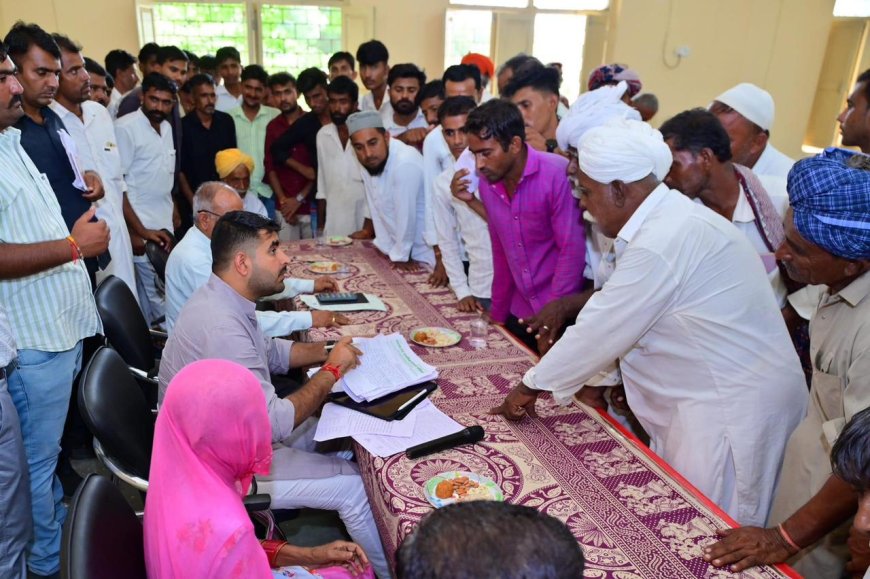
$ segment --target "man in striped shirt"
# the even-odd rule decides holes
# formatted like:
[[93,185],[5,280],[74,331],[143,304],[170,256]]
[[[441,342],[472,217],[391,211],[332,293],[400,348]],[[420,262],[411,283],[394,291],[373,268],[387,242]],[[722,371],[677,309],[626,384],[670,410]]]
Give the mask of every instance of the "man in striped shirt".
[[[109,231],[105,220],[93,221],[95,209],[88,210],[68,229],[48,180],[41,174],[21,146],[20,131],[12,126],[24,113],[21,103],[22,88],[15,76],[15,65],[7,54],[5,44],[0,44],[0,245],[0,304],[7,310],[18,352],[18,360],[5,369],[10,394],[19,416],[29,473],[34,536],[28,547],[27,564],[33,576],[50,576],[59,570],[61,528],[65,517],[62,487],[54,474],[73,381],[81,365],[82,339],[100,332],[101,328],[83,259],[101,254],[108,249]],[[38,74],[24,60],[20,75]],[[13,521],[1,520],[0,535],[16,531],[2,528]]]

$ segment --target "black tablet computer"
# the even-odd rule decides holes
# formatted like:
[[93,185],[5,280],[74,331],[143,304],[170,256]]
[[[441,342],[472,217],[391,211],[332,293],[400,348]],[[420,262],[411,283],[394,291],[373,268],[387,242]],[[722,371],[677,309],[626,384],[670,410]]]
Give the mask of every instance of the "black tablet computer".
[[329,395],[329,401],[340,405],[387,421],[400,420],[406,416],[410,411],[429,396],[438,386],[435,381],[428,381],[417,385],[411,386],[370,402],[356,402],[344,392],[334,392]]

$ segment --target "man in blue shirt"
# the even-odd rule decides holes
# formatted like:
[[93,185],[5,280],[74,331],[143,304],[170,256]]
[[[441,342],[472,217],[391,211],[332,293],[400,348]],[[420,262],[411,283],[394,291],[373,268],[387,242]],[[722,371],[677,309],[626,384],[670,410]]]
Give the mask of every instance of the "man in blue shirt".
[[[14,26],[4,39],[9,46],[9,55],[19,69],[18,78],[23,88],[22,103],[25,114],[14,126],[21,131],[21,144],[36,166],[46,177],[59,202],[64,221],[70,230],[78,219],[91,208],[91,203],[103,197],[103,186],[98,174],[89,168],[79,167],[80,177],[72,164],[76,154],[75,146],[60,117],[48,107],[58,90],[58,75],[61,69],[59,48],[51,36],[38,26],[19,23]],[[108,263],[108,252],[99,258],[87,258],[85,262],[93,285],[98,259],[105,260],[104,265]]]

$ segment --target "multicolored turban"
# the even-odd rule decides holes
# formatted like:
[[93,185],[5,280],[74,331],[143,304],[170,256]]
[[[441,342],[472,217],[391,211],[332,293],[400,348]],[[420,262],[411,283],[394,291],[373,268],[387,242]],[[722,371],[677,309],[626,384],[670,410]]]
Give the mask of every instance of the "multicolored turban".
[[608,65],[604,65],[594,70],[590,74],[587,85],[587,89],[591,91],[603,86],[616,84],[620,81],[625,81],[628,85],[628,93],[631,98],[639,93],[642,87],[642,83],[637,72],[621,64],[615,63]]

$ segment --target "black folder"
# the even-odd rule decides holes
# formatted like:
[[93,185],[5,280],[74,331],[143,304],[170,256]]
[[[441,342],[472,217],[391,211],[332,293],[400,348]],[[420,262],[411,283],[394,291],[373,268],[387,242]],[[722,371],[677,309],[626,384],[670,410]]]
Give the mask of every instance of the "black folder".
[[[357,402],[344,392],[334,392],[329,394],[329,401],[380,419],[388,421],[401,420],[421,402],[427,398],[438,386],[435,381],[428,381],[405,388],[378,399],[367,402]],[[413,400],[410,404],[404,405]]]

